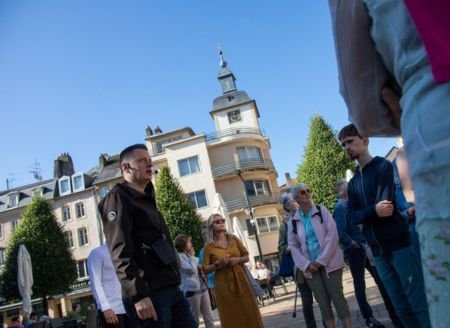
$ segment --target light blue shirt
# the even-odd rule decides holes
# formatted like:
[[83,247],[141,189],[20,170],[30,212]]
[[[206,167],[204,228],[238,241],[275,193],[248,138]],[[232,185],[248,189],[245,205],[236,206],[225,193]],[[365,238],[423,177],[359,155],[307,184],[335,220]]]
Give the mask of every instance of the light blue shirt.
[[181,288],[184,293],[188,292],[196,292],[200,291],[200,282],[198,274],[198,264],[199,262],[197,257],[188,255],[183,252],[178,252],[178,254],[180,261],[181,284]]
[[312,210],[311,208],[307,215],[304,214],[302,210],[299,210],[299,213],[302,219],[305,231],[305,237],[307,250],[311,261],[315,261],[318,257],[320,253],[320,245],[312,225],[311,220]]

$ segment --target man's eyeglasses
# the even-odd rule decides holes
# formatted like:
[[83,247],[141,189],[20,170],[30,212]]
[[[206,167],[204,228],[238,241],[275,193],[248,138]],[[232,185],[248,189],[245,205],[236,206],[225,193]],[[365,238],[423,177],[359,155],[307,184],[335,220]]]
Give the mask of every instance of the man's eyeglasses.
[[311,190],[307,188],[308,189],[300,190],[300,194],[302,195],[306,195],[307,193],[310,194],[311,192]]
[[214,224],[224,224],[225,223],[225,219],[218,219],[220,220],[216,220],[215,219]]

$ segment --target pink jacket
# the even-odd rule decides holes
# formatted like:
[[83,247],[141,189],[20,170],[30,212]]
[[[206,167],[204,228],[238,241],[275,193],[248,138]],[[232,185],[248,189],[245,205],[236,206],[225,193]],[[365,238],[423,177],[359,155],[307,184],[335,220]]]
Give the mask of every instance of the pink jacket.
[[[324,223],[322,223],[315,206],[313,206],[311,222],[320,246],[320,253],[316,261],[325,267],[326,272],[329,273],[344,267],[344,258],[343,253],[338,244],[339,238],[335,222],[328,210],[324,207],[320,206]],[[288,242],[295,264],[304,274],[305,278],[312,278],[311,272],[307,271],[308,266],[311,262],[308,253],[305,240],[305,230],[298,210],[293,217],[289,220],[288,227]],[[293,221],[297,226],[297,234],[295,235],[293,231]]]

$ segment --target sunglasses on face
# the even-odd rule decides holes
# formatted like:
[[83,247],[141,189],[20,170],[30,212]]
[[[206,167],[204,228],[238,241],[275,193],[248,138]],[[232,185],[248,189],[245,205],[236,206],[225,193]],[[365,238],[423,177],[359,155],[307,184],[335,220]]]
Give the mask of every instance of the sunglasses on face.
[[311,190],[307,188],[308,189],[300,190],[300,194],[302,195],[306,195],[307,193],[310,194],[311,192]]
[[224,224],[225,223],[225,219],[218,219],[220,220],[216,220],[215,219],[214,224]]

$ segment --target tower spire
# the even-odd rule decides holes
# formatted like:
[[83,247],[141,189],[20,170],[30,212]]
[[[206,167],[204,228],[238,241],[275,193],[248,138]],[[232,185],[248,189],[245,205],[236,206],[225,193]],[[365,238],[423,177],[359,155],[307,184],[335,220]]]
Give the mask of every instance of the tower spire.
[[219,44],[217,44],[217,48],[219,56],[219,61],[220,69],[218,78],[221,85],[223,94],[230,93],[228,92],[236,91],[236,87],[234,74],[232,72],[227,66],[227,62],[224,60],[223,51]]
[[221,49],[219,42],[217,45],[218,55],[219,53],[219,58],[220,60],[219,65],[221,68],[225,68],[227,66],[227,62],[224,60],[222,48]]

